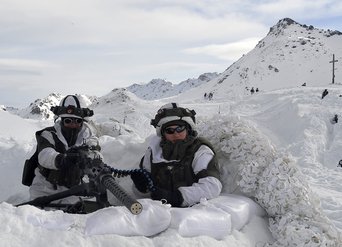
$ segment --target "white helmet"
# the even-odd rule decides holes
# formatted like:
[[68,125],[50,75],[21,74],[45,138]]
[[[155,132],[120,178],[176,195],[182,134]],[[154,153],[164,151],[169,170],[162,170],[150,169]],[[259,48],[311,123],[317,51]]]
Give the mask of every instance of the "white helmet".
[[77,96],[75,95],[68,95],[62,99],[59,106],[55,106],[51,107],[51,111],[55,114],[57,118],[60,117],[68,117],[79,118],[84,119],[82,118],[93,116],[93,111],[88,108],[82,108],[80,104],[80,102]]
[[156,129],[156,134],[159,136],[163,135],[161,134],[164,125],[172,122],[176,124],[180,121],[186,122],[190,127],[192,132],[195,134],[195,130],[196,124],[195,117],[196,113],[194,110],[190,110],[187,108],[180,107],[177,103],[169,103],[165,105],[164,105],[160,108],[155,116],[155,118],[151,120],[151,125],[153,125]]

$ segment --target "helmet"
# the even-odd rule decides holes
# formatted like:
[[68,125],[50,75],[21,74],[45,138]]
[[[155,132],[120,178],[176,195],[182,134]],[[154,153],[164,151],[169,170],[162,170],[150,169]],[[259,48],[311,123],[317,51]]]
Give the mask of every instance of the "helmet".
[[177,103],[169,103],[165,105],[164,105],[160,108],[155,116],[155,118],[151,120],[151,125],[155,127],[156,128],[156,132],[158,136],[162,136],[161,131],[164,125],[168,123],[173,122],[177,125],[177,122],[182,121],[188,124],[193,132],[194,130],[195,132],[195,117],[196,113],[194,110],[190,110],[187,108],[180,107]]
[[55,114],[57,118],[60,117],[66,117],[81,118],[93,116],[93,111],[88,108],[82,108],[80,104],[80,102],[77,96],[75,95],[66,95],[61,101],[59,106],[55,106],[51,107],[51,111]]

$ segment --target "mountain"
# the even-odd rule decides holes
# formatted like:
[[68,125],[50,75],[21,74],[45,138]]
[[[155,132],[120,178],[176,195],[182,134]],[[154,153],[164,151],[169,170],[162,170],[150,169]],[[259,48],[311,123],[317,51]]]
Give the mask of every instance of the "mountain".
[[59,103],[63,97],[61,94],[57,93],[51,93],[46,97],[42,99],[37,99],[27,107],[23,109],[21,109],[17,111],[17,115],[18,115],[24,118],[43,119],[53,119],[54,115],[50,110],[51,106],[55,106],[60,104]]
[[185,80],[178,84],[174,84],[170,82],[166,81],[162,79],[152,79],[149,83],[145,84],[134,84],[126,88],[130,91],[135,94],[139,97],[146,100],[152,100],[157,99],[164,98],[180,94],[192,88],[194,88],[215,78],[220,74],[215,72],[213,73],[206,73],[202,74],[196,79],[194,78]]
[[[342,55],[338,53],[342,48],[342,32],[336,31],[319,29],[309,25],[301,24],[289,18],[284,18],[271,28],[265,38],[259,41],[255,48],[231,65],[223,73],[204,73],[196,79],[188,79],[176,85],[162,79],[154,79],[145,85],[134,84],[126,88],[127,92],[133,93],[140,98],[147,100],[163,99],[170,96],[176,101],[187,99],[195,100],[191,96],[196,96],[196,100],[202,100],[205,93],[213,93],[213,100],[239,99],[251,94],[250,90],[254,88],[260,91],[273,90],[282,88],[299,87],[305,83],[308,86],[323,86],[331,84],[332,78],[332,66],[331,62],[334,53],[336,60],[342,61]],[[27,108],[17,113],[24,117],[37,116],[42,115],[46,120],[53,117],[48,109],[59,102],[61,95],[55,94],[47,97],[47,99],[37,100]],[[337,85],[342,83],[342,70],[337,67],[335,71],[335,80]],[[91,103],[96,101],[96,97],[88,97]]]
[[[332,66],[331,62],[334,53],[336,60],[342,61],[342,33],[338,31],[324,30],[301,24],[289,18],[284,18],[275,25],[271,27],[266,37],[259,41],[255,48],[235,62],[217,77],[193,89],[184,93],[180,98],[187,98],[187,96],[196,94],[199,99],[203,98],[204,93],[212,92],[214,95],[214,99],[220,100],[239,98],[249,95],[252,87],[257,88],[262,91],[284,88],[299,87],[304,83],[308,86],[323,86],[331,84],[332,80]],[[335,84],[342,84],[342,70],[335,67]]]
[[149,126],[150,119],[152,118],[151,112],[156,111],[159,104],[157,103],[151,103],[139,98],[134,94],[124,88],[117,88],[119,89],[114,89],[109,93],[93,101],[89,108],[93,109],[95,113],[91,120],[100,135],[117,136],[123,134],[136,134],[145,137],[151,134],[153,130],[152,128],[141,128],[141,125]]

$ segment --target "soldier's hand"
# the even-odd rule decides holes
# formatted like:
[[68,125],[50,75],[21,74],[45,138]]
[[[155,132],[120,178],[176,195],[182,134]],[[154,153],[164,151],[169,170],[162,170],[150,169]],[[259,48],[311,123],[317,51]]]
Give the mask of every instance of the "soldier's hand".
[[138,173],[133,173],[131,174],[131,178],[135,186],[140,192],[145,193],[147,192],[148,186],[149,181],[148,180],[144,174],[140,172],[136,172]]
[[77,153],[69,152],[71,153],[67,153],[63,154],[61,153],[56,156],[55,163],[56,168],[61,169],[59,170],[64,170],[68,168],[69,167],[73,166],[77,164],[80,157],[81,156]]
[[166,200],[167,203],[171,204],[171,206],[176,207],[180,207],[184,200],[182,195],[180,191],[179,190],[171,191],[159,188],[155,188],[157,189],[151,193],[151,198],[154,200]]

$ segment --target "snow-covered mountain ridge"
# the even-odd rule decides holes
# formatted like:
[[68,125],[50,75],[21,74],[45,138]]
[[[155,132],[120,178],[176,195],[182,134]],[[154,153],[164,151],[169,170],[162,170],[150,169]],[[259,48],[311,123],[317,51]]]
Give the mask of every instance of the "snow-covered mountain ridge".
[[192,88],[194,88],[215,78],[220,74],[215,72],[213,73],[205,73],[199,76],[197,79],[193,78],[183,81],[178,84],[174,84],[171,82],[166,81],[162,79],[152,79],[149,83],[145,84],[134,84],[126,88],[130,91],[135,94],[139,97],[146,100],[152,100],[157,99],[164,98],[180,94]]

